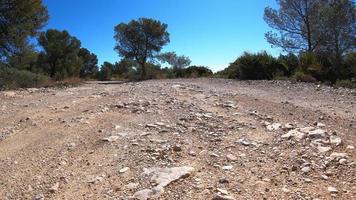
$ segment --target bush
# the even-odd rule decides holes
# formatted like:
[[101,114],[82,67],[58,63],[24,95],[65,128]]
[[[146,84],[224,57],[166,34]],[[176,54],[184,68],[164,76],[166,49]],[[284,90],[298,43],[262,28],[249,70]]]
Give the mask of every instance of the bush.
[[45,85],[49,83],[50,81],[49,77],[40,74],[36,74],[28,71],[23,70],[19,70],[12,68],[5,67],[1,67],[0,70],[0,89],[8,89],[23,88],[36,87],[40,87]]
[[296,72],[294,75],[294,79],[297,81],[304,82],[317,82],[317,79],[316,79],[312,76],[308,74],[302,73],[304,72],[298,71],[300,72]]
[[351,80],[345,79],[347,80],[337,80],[335,84],[335,87],[341,87],[355,89],[356,87],[356,82]]
[[243,55],[238,58],[235,62],[231,64],[230,68],[236,70],[230,70],[236,74],[237,78],[244,80],[263,80],[265,79],[270,80],[275,77],[279,77],[287,75],[287,69],[272,56],[264,52],[253,54],[245,52]]
[[209,77],[213,75],[213,73],[209,68],[202,66],[191,66],[185,69],[182,69],[182,77],[189,78],[207,77]]
[[343,74],[343,78],[345,79],[349,79],[355,77],[356,77],[356,52],[351,52],[345,56],[345,61],[342,67],[341,72]]
[[291,53],[290,53],[286,55],[280,55],[278,59],[278,62],[284,66],[284,67],[287,71],[286,75],[289,76],[293,75],[298,67],[299,65],[299,60],[297,56]]

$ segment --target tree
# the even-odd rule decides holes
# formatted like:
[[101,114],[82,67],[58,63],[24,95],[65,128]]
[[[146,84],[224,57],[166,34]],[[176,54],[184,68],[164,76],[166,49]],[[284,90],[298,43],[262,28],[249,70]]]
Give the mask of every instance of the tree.
[[79,40],[71,35],[66,31],[61,31],[50,29],[45,32],[41,33],[39,39],[39,44],[43,47],[44,51],[40,53],[39,58],[39,64],[43,67],[44,71],[48,73],[51,77],[55,77],[61,79],[68,77],[79,76],[80,70],[83,63],[81,59],[78,55],[80,48],[81,44]]
[[168,53],[163,53],[157,56],[157,57],[161,62],[165,62],[171,65],[173,74],[176,77],[183,77],[185,76],[184,72],[184,68],[190,65],[191,64],[191,60],[187,57],[183,55],[184,56],[176,56],[178,55],[174,52],[166,52]]
[[320,28],[323,33],[324,37],[322,45],[319,51],[324,51],[329,52],[334,62],[333,67],[333,71],[339,71],[339,67],[341,66],[343,61],[343,57],[346,54],[356,50],[356,12],[355,3],[351,0],[324,0],[327,2],[321,7],[322,19],[320,24]]
[[16,68],[20,70],[25,70],[33,72],[39,72],[37,65],[38,52],[35,51],[35,47],[30,45],[28,45],[22,49],[19,53],[11,55],[8,59],[8,65],[11,67]]
[[115,65],[112,64],[112,63],[105,61],[101,66],[100,70],[98,74],[98,79],[103,81],[107,81],[111,79],[112,77],[115,66]]
[[48,15],[47,8],[43,5],[42,0],[0,0],[0,60],[6,60],[11,56],[15,54],[21,54],[23,50],[27,47],[29,37],[37,36],[38,32],[44,25],[47,21],[49,17]]
[[128,78],[129,74],[129,72],[135,71],[137,66],[137,64],[134,60],[124,58],[120,60],[121,61],[117,63],[116,61],[115,66],[115,68],[114,73],[118,75],[123,78]]
[[320,15],[319,11],[321,0],[276,0],[279,6],[278,10],[269,7],[265,8],[264,19],[269,26],[277,31],[277,33],[271,31],[266,33],[265,36],[268,42],[273,46],[279,47],[288,52],[297,52],[301,51],[314,52],[319,47],[321,40],[320,31],[319,33],[318,25],[320,21]]
[[96,54],[90,52],[89,50],[85,48],[81,48],[79,51],[78,55],[81,59],[83,63],[83,65],[80,71],[80,76],[81,78],[94,77],[98,71],[98,59]]
[[181,69],[186,67],[190,65],[191,64],[191,60],[187,57],[183,55],[184,56],[176,56],[178,55],[174,52],[166,52],[168,53],[163,53],[157,56],[157,58],[163,62],[165,62],[171,65],[173,69]]
[[120,24],[115,27],[115,34],[114,38],[117,43],[114,49],[118,52],[119,55],[125,58],[133,59],[140,65],[141,75],[141,79],[144,79],[146,76],[146,63],[149,59],[153,59],[155,53],[159,53],[164,45],[169,44],[169,34],[167,31],[167,25],[159,21],[152,19],[144,18],[140,18],[137,20],[133,20],[128,23],[129,24],[123,23]]

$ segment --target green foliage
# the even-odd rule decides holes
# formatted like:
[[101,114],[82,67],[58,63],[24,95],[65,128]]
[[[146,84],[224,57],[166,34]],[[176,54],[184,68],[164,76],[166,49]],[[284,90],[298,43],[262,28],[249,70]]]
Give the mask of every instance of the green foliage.
[[278,62],[284,66],[284,67],[287,71],[286,75],[289,76],[293,75],[297,69],[299,65],[299,60],[297,56],[294,54],[290,53],[286,55],[282,55],[282,53],[278,58]]
[[41,33],[39,40],[39,44],[43,47],[44,51],[40,53],[38,62],[41,67],[46,74],[59,80],[69,77],[78,77],[83,63],[82,59],[78,55],[80,48],[81,44],[79,40],[72,36],[66,31],[61,31],[50,29],[45,32]]
[[331,67],[334,72],[338,72],[342,64],[343,56],[350,51],[355,50],[356,38],[356,10],[355,1],[351,0],[323,0],[319,10],[321,19],[318,23],[320,27],[321,36],[320,45],[318,52],[327,52],[329,58],[332,64]]
[[164,63],[169,63],[167,64],[171,65],[172,70],[171,70],[173,77],[185,77],[185,72],[184,68],[190,65],[191,61],[189,58],[183,55],[184,56],[179,56],[174,52],[165,52],[167,53],[163,53],[157,56],[158,60],[159,60]]
[[9,66],[20,70],[27,70],[33,72],[39,72],[40,70],[39,68],[38,70],[37,63],[38,54],[34,49],[34,47],[30,46],[28,46],[24,48],[21,53],[17,54],[14,54],[9,57],[8,62]]
[[81,59],[83,61],[83,65],[80,70],[80,77],[83,78],[93,78],[95,77],[97,72],[98,72],[98,68],[97,63],[98,65],[98,59],[96,55],[92,53],[87,49],[85,48],[81,48],[79,51],[78,55]]
[[0,60],[7,60],[10,56],[17,55],[21,54],[24,47],[26,47],[28,42],[28,38],[36,36],[38,32],[48,20],[48,13],[46,7],[43,5],[42,0],[0,0]]
[[135,60],[127,59],[123,58],[125,59],[120,60],[120,62],[116,63],[115,64],[114,72],[113,73],[116,78],[121,79],[125,79],[134,80],[139,79],[138,69],[139,69],[138,65]]
[[337,80],[335,84],[335,87],[341,87],[355,89],[356,87],[356,82],[355,80],[351,80],[348,79],[344,80]]
[[238,70],[239,72],[238,66],[234,64],[230,64],[228,67],[223,70],[219,71],[214,74],[214,77],[219,78],[223,78],[234,79],[238,77]]
[[116,66],[109,62],[105,62],[101,65],[100,72],[99,70],[97,77],[98,75],[98,79],[102,81],[107,81],[112,79],[110,78],[112,78],[115,67]]
[[344,57],[337,71],[333,66],[332,60],[327,53],[315,53],[309,52],[305,53],[301,53],[297,56],[293,54],[281,55],[277,59],[265,52],[255,54],[245,53],[227,68],[215,74],[215,77],[224,78],[231,78],[252,80],[257,79],[265,79],[269,80],[274,79],[282,80],[291,78],[298,81],[307,82],[315,82],[319,81],[333,84],[338,80],[354,80],[356,77],[356,53],[352,52],[344,56]]
[[344,64],[343,62],[340,72],[341,70],[341,77],[345,79],[347,79],[356,78],[356,52],[351,52],[345,56],[345,59]]
[[332,66],[329,56],[326,54],[319,54],[313,53],[309,52],[311,53],[301,53],[299,56],[299,60],[300,64],[298,69],[299,71],[314,77],[315,78],[320,81],[328,81],[335,82],[336,78],[340,76],[340,71],[334,71],[331,66]]
[[316,79],[312,76],[301,71],[299,71],[295,73],[293,77],[296,81],[305,82],[317,82],[317,79]]
[[265,52],[254,54],[249,53],[245,52],[243,55],[238,58],[235,62],[231,64],[228,71],[232,72],[237,77],[233,77],[238,79],[247,80],[259,80],[266,79],[270,80],[277,76],[283,76],[287,74],[287,70],[284,65],[280,64],[277,59],[270,55]]
[[182,69],[182,77],[189,78],[207,77],[211,77],[213,74],[213,73],[209,68],[202,66],[191,66],[185,69]]
[[190,65],[191,61],[189,58],[183,55],[182,56],[178,56],[175,52],[167,52],[159,55],[157,57],[160,61],[164,63],[168,63],[174,69],[181,69],[186,67]]
[[156,65],[152,63],[148,63],[146,64],[147,70],[147,78],[150,79],[161,79],[166,77],[162,70],[161,71],[161,67],[158,65]]
[[314,71],[319,71],[320,69],[321,64],[318,61],[317,56],[313,53],[304,53],[300,54],[300,59],[299,57],[300,63],[300,68],[301,72],[306,73],[308,73]]
[[141,79],[146,78],[146,64],[149,59],[153,59],[155,53],[159,53],[163,47],[169,42],[169,34],[167,31],[167,25],[157,20],[146,18],[140,18],[137,20],[133,20],[128,23],[121,23],[115,27],[115,34],[114,38],[117,42],[115,49],[119,54],[121,56],[129,59],[133,59],[140,65]]
[[42,86],[48,82],[49,78],[43,75],[37,74],[24,70],[18,70],[14,68],[0,67],[0,89],[9,89],[22,88],[37,87]]
[[318,46],[320,42],[319,41],[320,30],[318,29],[319,21],[320,23],[319,7],[321,0],[277,0],[278,9],[267,7],[264,13],[264,19],[271,28],[276,30],[275,32],[271,31],[265,34],[267,41],[273,46],[281,48],[285,51],[290,52],[295,52],[304,51],[313,52]]

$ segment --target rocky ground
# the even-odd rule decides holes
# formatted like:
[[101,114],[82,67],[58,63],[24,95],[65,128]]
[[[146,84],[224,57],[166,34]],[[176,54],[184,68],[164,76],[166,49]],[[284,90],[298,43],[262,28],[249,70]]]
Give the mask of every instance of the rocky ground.
[[356,133],[356,90],[337,89],[311,84],[295,84],[287,82],[269,82],[265,81],[243,82],[214,79],[190,79],[186,80],[157,80],[134,83],[119,83],[111,84],[89,83],[78,87],[62,89],[34,89],[0,92],[0,199],[172,199],[210,199],[221,200],[244,199],[356,199],[356,156],[355,151]]

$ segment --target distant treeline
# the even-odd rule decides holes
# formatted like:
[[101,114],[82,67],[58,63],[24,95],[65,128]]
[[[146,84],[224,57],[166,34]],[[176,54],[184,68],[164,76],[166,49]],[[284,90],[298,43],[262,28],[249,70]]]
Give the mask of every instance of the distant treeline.
[[355,88],[356,84],[355,76],[356,78],[356,52],[350,53],[344,56],[342,61],[337,70],[333,66],[333,62],[331,56],[313,53],[302,53],[297,56],[297,55],[291,53],[286,55],[281,55],[278,57],[274,57],[266,52],[264,51],[259,53],[250,53],[246,52],[228,67],[225,69],[216,73],[215,77],[245,80],[262,80],[285,79],[306,82],[324,82],[330,84],[336,84],[339,86]]
[[141,18],[125,23],[121,23],[114,27],[115,50],[121,59],[116,63],[105,62],[99,67],[97,56],[81,45],[80,40],[73,36],[68,31],[52,29],[40,31],[49,19],[47,8],[43,4],[42,0],[30,0],[24,1],[12,0],[0,1],[0,88],[34,87],[53,84],[53,82],[71,80],[87,80],[91,79],[108,80],[124,79],[129,80],[139,80],[161,78],[218,77],[241,79],[294,79],[300,81],[321,81],[344,86],[354,87],[356,74],[356,14],[355,3],[351,0],[278,0],[278,9],[266,8],[264,18],[267,23],[275,32],[269,32],[265,35],[268,42],[274,47],[282,49],[284,53],[278,57],[273,57],[266,52],[254,53],[245,53],[241,56],[226,69],[215,74],[208,68],[203,66],[191,66],[191,60],[185,56],[180,56],[173,52],[161,52],[162,48],[170,42],[170,36],[167,30],[167,25],[157,20],[146,18]]

